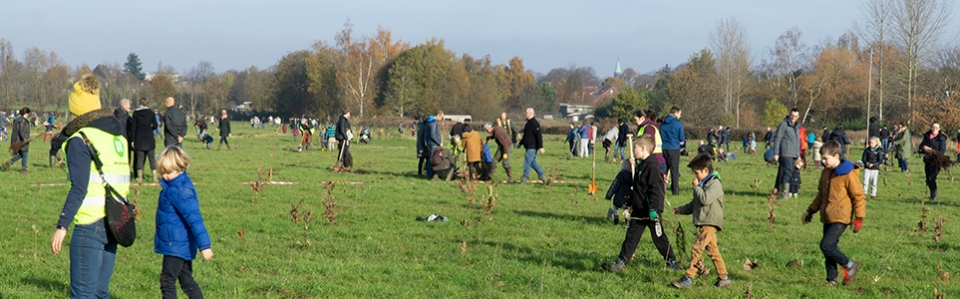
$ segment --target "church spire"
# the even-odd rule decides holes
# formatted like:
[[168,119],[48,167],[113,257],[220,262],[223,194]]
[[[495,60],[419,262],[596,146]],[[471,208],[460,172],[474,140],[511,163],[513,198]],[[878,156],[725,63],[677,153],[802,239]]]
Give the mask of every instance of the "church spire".
[[614,77],[618,77],[620,76],[622,72],[620,62],[618,56],[616,67],[614,74]]

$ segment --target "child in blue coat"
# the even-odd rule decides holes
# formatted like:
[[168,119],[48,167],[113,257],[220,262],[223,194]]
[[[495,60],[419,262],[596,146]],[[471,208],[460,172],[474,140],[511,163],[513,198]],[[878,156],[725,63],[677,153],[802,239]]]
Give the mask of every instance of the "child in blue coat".
[[163,255],[162,270],[160,276],[160,287],[163,298],[177,298],[176,281],[180,280],[181,288],[189,298],[203,298],[201,289],[192,276],[192,260],[196,258],[198,248],[204,259],[209,260],[213,257],[210,239],[201,216],[196,190],[186,171],[190,161],[189,157],[180,147],[169,147],[160,154],[157,163],[157,170],[162,175],[161,188],[156,216],[156,230],[154,251]]

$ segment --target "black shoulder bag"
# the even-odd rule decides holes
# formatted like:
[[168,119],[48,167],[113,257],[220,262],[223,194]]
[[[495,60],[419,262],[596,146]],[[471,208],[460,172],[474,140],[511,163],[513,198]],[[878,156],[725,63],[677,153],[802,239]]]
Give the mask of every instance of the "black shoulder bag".
[[121,246],[128,247],[134,243],[136,236],[135,216],[134,211],[137,207],[130,202],[110,185],[107,181],[102,170],[103,164],[99,157],[99,153],[93,146],[85,134],[80,132],[84,143],[88,148],[92,159],[101,178],[105,192],[106,225],[109,236]]

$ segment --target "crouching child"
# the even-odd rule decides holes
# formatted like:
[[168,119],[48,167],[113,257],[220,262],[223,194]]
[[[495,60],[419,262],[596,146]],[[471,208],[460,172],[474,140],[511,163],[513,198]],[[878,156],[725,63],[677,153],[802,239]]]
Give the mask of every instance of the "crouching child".
[[649,228],[653,242],[666,262],[666,266],[672,270],[678,270],[679,266],[667,236],[660,223],[659,215],[663,210],[665,185],[657,160],[651,153],[655,146],[653,138],[648,135],[641,135],[634,144],[633,150],[637,161],[630,160],[635,165],[634,178],[631,182],[633,192],[628,204],[632,210],[631,217],[628,221],[628,228],[618,258],[612,262],[601,265],[603,269],[613,272],[618,272],[625,269],[625,264],[632,260],[637,246],[645,228]]
[[715,286],[723,288],[728,287],[732,284],[717,244],[718,240],[716,233],[722,229],[723,221],[723,200],[724,194],[719,173],[714,172],[711,157],[704,155],[698,155],[688,165],[694,175],[693,186],[694,192],[692,201],[686,205],[673,209],[673,215],[693,215],[693,224],[700,229],[691,251],[691,263],[684,276],[671,284],[678,288],[687,288],[691,287],[698,271],[696,265],[701,260],[704,249],[712,260],[718,276]]
[[[818,187],[818,194],[803,215],[801,220],[804,224],[809,223],[815,213],[820,212],[820,217],[823,224],[823,236],[820,243],[820,248],[825,258],[827,286],[837,286],[837,269],[838,265],[842,267],[843,281],[844,286],[850,284],[856,276],[860,265],[843,254],[838,247],[839,239],[847,227],[852,224],[854,233],[859,232],[862,227],[866,204],[865,197],[859,181],[859,169],[851,162],[845,159],[841,159],[841,145],[835,141],[828,141],[820,150],[823,159],[822,163],[825,168],[822,172]],[[855,215],[855,220],[851,220]]]

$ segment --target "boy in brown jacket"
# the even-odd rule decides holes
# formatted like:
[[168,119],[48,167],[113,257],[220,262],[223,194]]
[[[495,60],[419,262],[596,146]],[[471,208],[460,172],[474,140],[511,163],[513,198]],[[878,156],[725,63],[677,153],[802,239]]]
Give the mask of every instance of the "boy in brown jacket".
[[[853,163],[841,158],[841,145],[835,141],[829,141],[820,150],[822,157],[822,163],[825,167],[820,178],[818,188],[818,194],[802,217],[803,224],[811,222],[813,214],[820,212],[823,225],[823,236],[820,243],[820,248],[824,255],[827,274],[827,286],[837,286],[837,265],[842,266],[843,284],[848,285],[854,280],[860,265],[847,257],[838,248],[839,239],[848,225],[852,223],[854,234],[860,231],[865,213],[865,197],[859,181],[859,170]],[[854,215],[856,219],[851,221]]]

